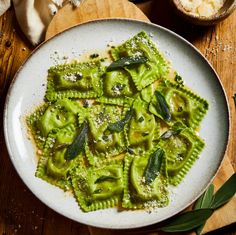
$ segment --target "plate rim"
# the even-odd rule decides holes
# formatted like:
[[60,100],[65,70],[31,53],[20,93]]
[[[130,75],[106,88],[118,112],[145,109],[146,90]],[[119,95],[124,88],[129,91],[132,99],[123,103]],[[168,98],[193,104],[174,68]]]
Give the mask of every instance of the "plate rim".
[[[141,20],[118,17],[114,18],[110,17],[112,18],[107,18],[91,20],[77,24],[58,33],[52,37],[44,41],[37,46],[27,57],[19,67],[14,76],[11,82],[6,95],[3,113],[3,123],[4,137],[7,149],[8,154],[15,169],[18,175],[24,183],[29,190],[45,205],[54,211],[58,213],[63,216],[85,225],[90,226],[94,226],[99,228],[119,230],[120,229],[135,229],[152,225],[163,221],[170,218],[184,210],[200,197],[200,196],[209,186],[213,181],[220,169],[224,161],[229,146],[229,142],[231,134],[231,119],[229,103],[224,87],[217,72],[207,59],[196,47],[184,38],[178,34],[171,30],[160,25],[150,22],[146,22]],[[102,22],[106,22],[107,21],[113,21],[117,22],[121,21],[132,22],[151,26],[165,31],[173,36],[178,39],[182,41],[193,49],[207,64],[211,70],[214,74],[216,80],[220,86],[227,109],[227,138],[224,147],[223,155],[214,174],[211,179],[206,186],[198,193],[200,194],[196,196],[180,209],[171,215],[167,216],[162,220],[157,222],[150,222],[143,225],[139,225],[137,224],[131,227],[107,226],[96,224],[96,222],[92,222],[88,223],[84,221],[80,221],[73,217],[54,207],[50,205],[42,198],[37,194],[37,191],[30,188],[18,169],[14,161],[14,157],[12,152],[11,147],[7,125],[8,115],[8,109],[9,103],[14,85],[19,74],[29,59],[42,47],[50,41],[58,37],[62,34],[75,28],[86,25],[91,24]]]

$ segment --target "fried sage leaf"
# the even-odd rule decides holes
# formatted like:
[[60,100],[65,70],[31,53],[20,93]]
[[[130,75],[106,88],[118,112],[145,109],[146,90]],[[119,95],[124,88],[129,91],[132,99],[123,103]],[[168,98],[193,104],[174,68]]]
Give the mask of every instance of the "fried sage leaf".
[[155,91],[155,95],[157,102],[156,107],[157,111],[162,117],[165,121],[170,121],[171,119],[171,115],[169,107],[164,97],[159,91]]
[[149,184],[154,181],[157,176],[157,174],[160,170],[164,154],[165,154],[163,150],[159,148],[150,156],[150,157],[146,168],[144,173],[145,181],[146,184]]
[[236,173],[234,173],[223,185],[215,194],[211,205],[211,208],[216,209],[220,207],[226,203],[233,197],[236,192]]
[[182,232],[189,231],[198,227],[201,225],[213,214],[214,210],[212,209],[197,209],[197,210],[185,212],[186,213],[181,214],[174,218],[170,220],[167,224],[160,228],[160,230],[167,232]]
[[130,120],[133,115],[134,110],[132,109],[134,108],[130,108],[127,112],[124,118],[121,120],[114,123],[110,123],[107,128],[109,131],[114,132],[121,132],[124,128],[125,124],[127,124]]
[[77,137],[76,137],[72,143],[67,149],[66,153],[65,154],[65,159],[67,160],[71,160],[73,159],[84,150],[85,144],[87,139],[88,127],[87,121],[86,123],[85,121],[82,126],[81,130]]
[[113,181],[119,179],[119,177],[111,176],[106,176],[104,175],[100,177],[94,182],[95,184],[100,183],[104,181]]
[[147,62],[148,60],[148,58],[144,56],[140,55],[133,55],[135,56],[123,57],[120,59],[113,62],[107,67],[107,71],[111,71],[116,69],[123,68],[127,66],[138,64],[142,64]]

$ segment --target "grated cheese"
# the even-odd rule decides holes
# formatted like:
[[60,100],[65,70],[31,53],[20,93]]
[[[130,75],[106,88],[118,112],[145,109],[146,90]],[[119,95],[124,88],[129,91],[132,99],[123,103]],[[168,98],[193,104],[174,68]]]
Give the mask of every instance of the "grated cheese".
[[225,1],[226,0],[180,0],[180,2],[186,11],[188,11],[188,12],[198,16],[207,17],[211,16],[217,13],[218,11],[223,5]]

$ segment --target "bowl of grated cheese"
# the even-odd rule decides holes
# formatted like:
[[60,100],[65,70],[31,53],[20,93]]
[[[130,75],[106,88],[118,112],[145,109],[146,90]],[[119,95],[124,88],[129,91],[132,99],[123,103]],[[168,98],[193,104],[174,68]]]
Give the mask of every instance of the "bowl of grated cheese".
[[193,24],[202,25],[213,25],[224,19],[230,15],[234,10],[236,7],[236,0],[170,0],[171,5],[173,6],[177,14]]

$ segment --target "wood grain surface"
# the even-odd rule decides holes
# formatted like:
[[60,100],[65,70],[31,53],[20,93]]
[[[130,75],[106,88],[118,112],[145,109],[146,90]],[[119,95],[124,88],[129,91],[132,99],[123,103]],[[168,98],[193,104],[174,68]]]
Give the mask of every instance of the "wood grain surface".
[[[19,26],[17,25],[13,9],[11,9],[0,18],[0,103],[1,107],[0,124],[0,193],[0,235],[17,234],[27,235],[36,234],[50,235],[59,234],[77,234],[81,235],[92,234],[96,235],[115,234],[136,234],[138,230],[128,231],[112,231],[93,228],[71,221],[53,211],[40,202],[26,187],[18,176],[9,159],[6,148],[3,135],[2,116],[5,97],[8,86],[16,71],[33,48],[30,45],[20,31]],[[187,24],[175,16],[166,1],[154,0],[138,4],[139,8],[145,13],[152,22],[159,24],[172,30],[180,34],[196,46],[207,58],[212,64],[220,76],[228,97],[231,111],[231,137],[224,166],[220,171],[221,177],[217,177],[214,182],[218,187],[236,170],[235,147],[236,128],[235,115],[235,108],[232,97],[236,90],[236,84],[234,81],[234,75],[236,71],[236,41],[235,37],[236,21],[236,12],[224,21],[213,27],[203,28]],[[216,212],[208,222],[204,232],[229,224],[236,219],[236,211],[235,204],[232,200],[229,204]],[[236,234],[236,230],[230,227],[229,229],[215,232],[215,234]],[[99,3],[104,4],[106,0],[99,0]],[[145,231],[140,234],[150,234]],[[122,9],[127,9],[125,4]]]
[[[130,18],[137,19],[145,21],[149,21],[143,12],[132,3],[125,0],[116,0],[118,1],[110,0],[87,0],[81,3],[79,8],[75,9],[69,4],[62,8],[55,16],[52,21],[48,27],[45,38],[48,39],[58,33],[68,28],[81,23],[97,19],[111,18]],[[70,15],[69,20],[68,15]]]

